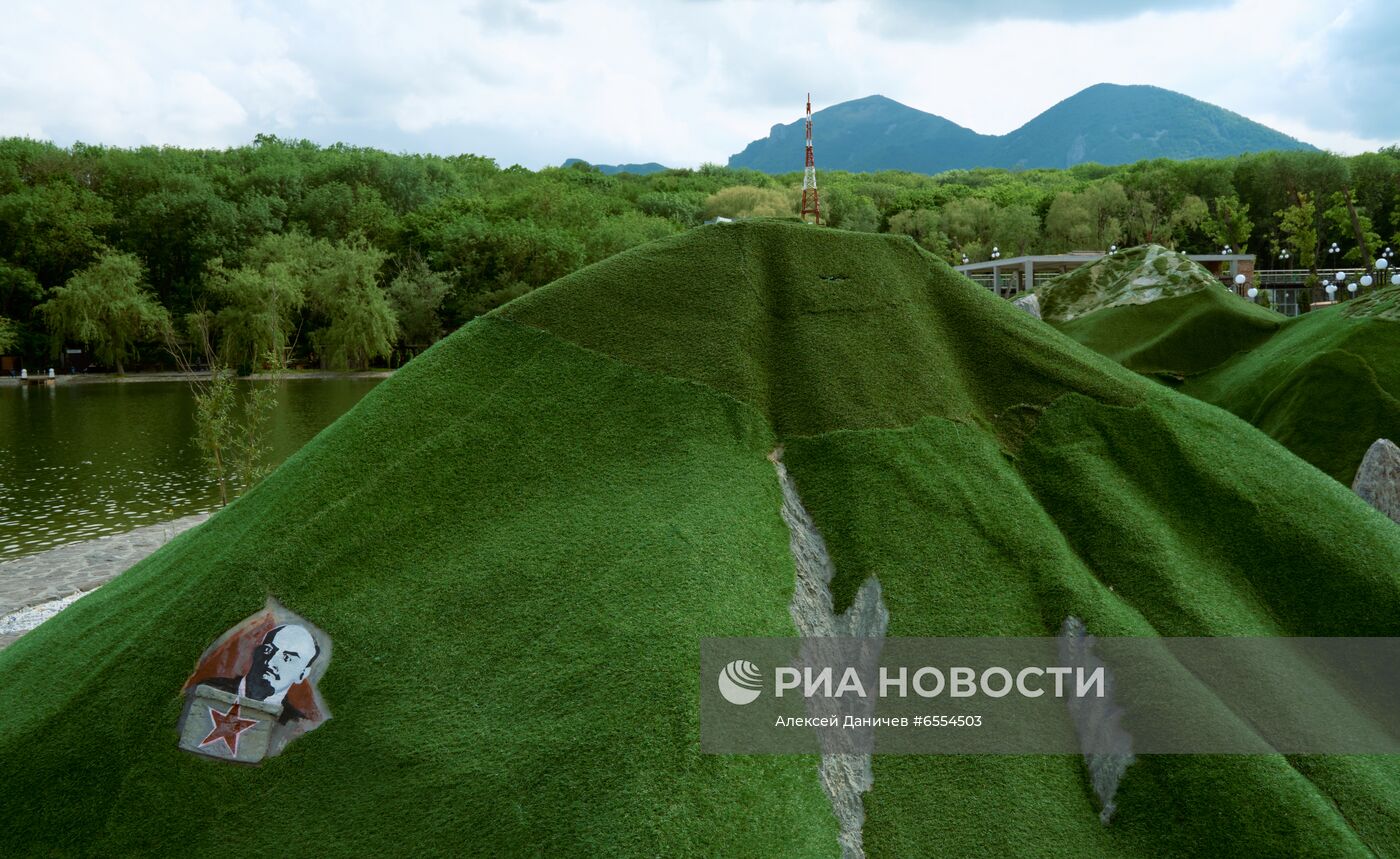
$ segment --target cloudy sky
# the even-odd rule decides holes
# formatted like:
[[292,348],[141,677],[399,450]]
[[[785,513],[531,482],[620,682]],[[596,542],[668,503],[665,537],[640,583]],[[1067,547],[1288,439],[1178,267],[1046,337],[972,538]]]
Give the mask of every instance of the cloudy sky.
[[117,145],[165,144],[218,147],[247,143],[259,132],[415,152],[471,152],[534,168],[575,156],[598,162],[657,161],[676,167],[723,161],[775,124],[797,119],[808,89],[817,108],[876,92],[984,133],[1006,133],[1081,88],[1100,82],[1155,84],[1215,103],[1324,148],[1351,154],[1400,141],[1400,2],[1382,0],[986,0],[974,12],[964,0],[773,0],[764,3],[729,0],[501,0],[419,3],[408,0],[311,0],[307,2],[69,2],[65,0],[7,0],[0,28],[0,134]]

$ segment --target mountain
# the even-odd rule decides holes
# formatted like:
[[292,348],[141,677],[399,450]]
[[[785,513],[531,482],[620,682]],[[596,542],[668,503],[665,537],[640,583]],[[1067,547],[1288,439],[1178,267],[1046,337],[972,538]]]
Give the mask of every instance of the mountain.
[[[933,173],[955,166],[975,166],[997,139],[974,132],[936,115],[925,113],[877,94],[860,99],[844,102],[814,113],[814,146],[820,168],[855,172],[897,169]],[[805,134],[804,120],[789,124],[773,126],[767,138],[750,143],[741,153],[729,157],[729,166],[778,173],[802,169]]]
[[[389,855],[840,856],[842,836],[815,755],[706,755],[699,744],[699,642],[706,637],[792,637],[799,529],[784,518],[798,496],[835,569],[828,593],[839,612],[877,575],[891,636],[1051,636],[1074,614],[1097,636],[1392,636],[1400,634],[1400,528],[1239,418],[1133,374],[970,283],[907,239],[762,220],[701,227],[615,255],[478,318],[406,365],[247,494],[0,653],[0,824],[6,855]],[[1076,755],[874,755],[861,835],[866,856],[1176,857],[1210,855],[1362,856],[1400,851],[1400,759],[1391,756],[1145,755],[1125,771],[1111,826],[1102,824],[1089,769]],[[335,650],[318,686],[334,718],[256,767],[213,762],[177,749],[182,685],[207,645],[271,597],[327,633]]]
[[596,168],[603,173],[609,175],[614,175],[622,173],[629,173],[639,175],[646,175],[658,172],[662,172],[670,168],[655,162],[650,162],[643,164],[622,164],[618,165],[602,164],[595,164],[576,158],[570,158],[565,160],[561,166],[566,167],[581,163]]
[[[814,113],[814,140],[818,167],[856,172],[896,169],[925,173],[981,167],[1024,168],[1063,168],[1087,161],[1113,165],[1160,157],[1182,159],[1225,156],[1275,149],[1309,149],[1313,147],[1234,113],[1187,96],[1154,86],[1105,84],[1094,85],[1061,102],[1005,136],[983,135],[936,115],[925,113],[878,95],[838,104]],[[772,127],[768,137],[753,142],[728,160],[729,166],[779,173],[801,170],[805,133],[803,121]]]

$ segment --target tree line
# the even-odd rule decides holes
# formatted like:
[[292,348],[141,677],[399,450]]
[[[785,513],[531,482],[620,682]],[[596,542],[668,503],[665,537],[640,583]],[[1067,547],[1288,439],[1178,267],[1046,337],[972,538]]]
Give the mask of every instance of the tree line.
[[[712,217],[795,216],[800,202],[801,171],[776,176],[712,165],[640,176],[603,174],[585,163],[533,171],[475,156],[409,155],[261,135],[250,145],[221,151],[52,144],[19,138],[0,139],[0,351],[41,366],[65,344],[85,343],[112,369],[168,361],[168,340],[205,332],[222,362],[241,369],[293,360],[340,368],[402,361],[468,320],[552,280],[632,246],[693,227]],[[1065,170],[959,170],[941,174],[820,172],[823,215],[830,228],[904,234],[951,263],[986,259],[997,246],[1004,257],[1154,242],[1194,253],[1217,252],[1226,244],[1271,266],[1286,249],[1293,268],[1369,265],[1390,243],[1400,247],[1400,149],[1348,157],[1318,152],[1277,152],[1183,162],[1160,160],[1115,167],[1081,165]]]

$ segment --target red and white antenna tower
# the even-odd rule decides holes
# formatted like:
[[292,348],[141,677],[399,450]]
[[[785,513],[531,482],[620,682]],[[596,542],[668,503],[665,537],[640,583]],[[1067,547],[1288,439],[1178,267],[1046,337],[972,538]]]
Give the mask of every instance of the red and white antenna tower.
[[812,141],[812,115],[810,97],[810,92],[807,97],[805,131],[806,129],[805,167],[801,210],[800,216],[805,223],[809,214],[813,216],[816,224],[820,225],[820,210]]

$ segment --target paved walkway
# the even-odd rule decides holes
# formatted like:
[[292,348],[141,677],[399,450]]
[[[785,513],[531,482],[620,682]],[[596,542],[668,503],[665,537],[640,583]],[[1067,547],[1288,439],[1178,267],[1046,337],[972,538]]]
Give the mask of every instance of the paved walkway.
[[[202,513],[121,533],[67,545],[0,564],[0,617],[29,608],[91,590],[112,579],[153,552],[176,535],[206,520],[210,514]],[[3,631],[0,635],[0,649],[11,643],[19,635]]]

